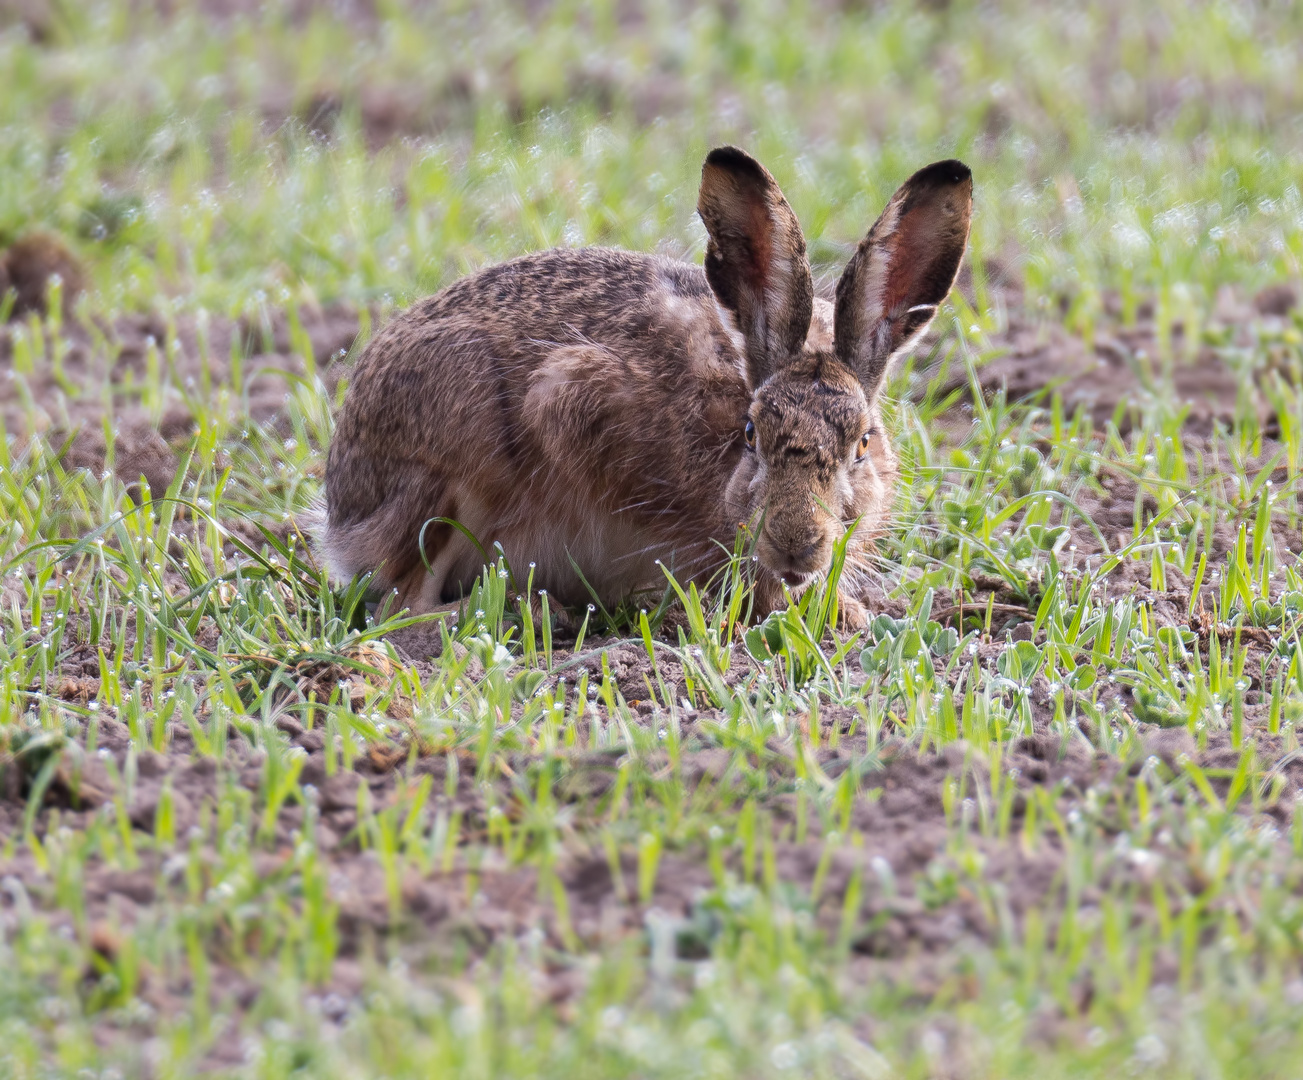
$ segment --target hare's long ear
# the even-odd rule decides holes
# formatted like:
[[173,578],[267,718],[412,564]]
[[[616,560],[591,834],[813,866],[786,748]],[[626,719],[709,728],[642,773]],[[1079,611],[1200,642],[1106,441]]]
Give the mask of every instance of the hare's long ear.
[[846,267],[836,289],[833,344],[838,358],[855,372],[869,396],[876,391],[891,358],[906,347],[927,327],[954,283],[967,242],[971,217],[972,189],[971,170],[957,159],[933,163],[916,172],[899,188]]
[[813,285],[799,222],[772,177],[759,163],[738,148],[727,146],[713,149],[705,160],[697,208],[709,235],[705,261],[706,277],[719,303],[733,314],[746,343],[746,372],[749,385],[756,389],[778,368],[802,351],[812,316]]

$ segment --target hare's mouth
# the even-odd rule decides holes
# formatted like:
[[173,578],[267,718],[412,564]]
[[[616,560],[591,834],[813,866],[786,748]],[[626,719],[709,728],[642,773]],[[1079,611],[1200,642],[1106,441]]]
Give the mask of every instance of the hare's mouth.
[[802,588],[809,583],[814,576],[814,572],[805,572],[793,570],[789,570],[780,574],[780,579],[791,588]]

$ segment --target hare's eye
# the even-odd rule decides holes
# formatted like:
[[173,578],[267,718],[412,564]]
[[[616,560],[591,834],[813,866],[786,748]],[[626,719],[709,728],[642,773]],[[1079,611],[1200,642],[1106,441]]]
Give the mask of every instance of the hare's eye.
[[749,448],[754,448],[756,444],[756,429],[754,423],[749,419],[744,426],[744,437]]
[[856,449],[856,459],[858,460],[864,456],[868,449],[872,432],[865,432],[861,437]]

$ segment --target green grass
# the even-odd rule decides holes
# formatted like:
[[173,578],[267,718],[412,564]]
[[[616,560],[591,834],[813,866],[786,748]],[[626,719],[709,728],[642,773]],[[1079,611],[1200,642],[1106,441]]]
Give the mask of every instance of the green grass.
[[[1297,722],[1303,714],[1303,568],[1297,561],[1303,457],[1303,327],[1296,315],[1229,326],[1217,315],[1219,289],[1241,296],[1301,274],[1299,11],[1224,4],[791,6],[745,3],[729,11],[649,6],[640,25],[621,21],[622,7],[467,5],[419,16],[391,3],[379,25],[279,10],[216,22],[188,4],[168,19],[125,3],[52,4],[38,41],[20,24],[0,32],[0,240],[40,227],[65,237],[93,283],[70,319],[26,317],[0,339],[7,427],[0,445],[0,1076],[192,1075],[198,1066],[249,1076],[1296,1076],[1303,1056],[1303,805]],[[415,627],[441,655],[413,663],[390,640],[408,621],[366,611],[363,583],[329,583],[288,523],[317,495],[340,369],[308,355],[277,420],[255,422],[247,390],[274,327],[308,353],[298,315],[320,304],[355,305],[366,328],[472,268],[551,244],[607,243],[700,258],[695,185],[706,148],[735,139],[773,169],[805,227],[816,272],[829,283],[890,192],[919,163],[956,154],[976,173],[971,289],[943,312],[932,359],[972,378],[1007,346],[1010,323],[1059,321],[1086,339],[1130,329],[1152,305],[1159,394],[1100,427],[1050,394],[1032,405],[989,394],[965,413],[912,368],[898,380],[890,424],[904,464],[894,525],[881,542],[879,617],[858,637],[836,630],[828,582],[759,627],[747,627],[742,565],[731,588],[680,591],[614,612],[557,612],[520,567],[489,567],[458,621]],[[133,502],[121,475],[71,464],[60,410],[99,400],[112,463],[115,423],[182,404],[194,418],[172,489]],[[1163,378],[1208,351],[1254,385],[1207,437],[1193,438]],[[148,311],[168,329],[132,380],[79,374],[78,349],[113,368],[112,324]],[[211,386],[177,366],[176,336],[199,318],[247,320]],[[1025,284],[1021,296],[998,285],[997,262]],[[583,882],[608,873],[601,909]]]

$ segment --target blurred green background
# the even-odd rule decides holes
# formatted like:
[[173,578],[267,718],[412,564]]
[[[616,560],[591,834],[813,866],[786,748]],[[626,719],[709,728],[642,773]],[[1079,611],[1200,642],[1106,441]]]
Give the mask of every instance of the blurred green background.
[[693,212],[700,162],[709,145],[737,141],[761,157],[779,179],[806,229],[817,270],[832,275],[900,179],[926,160],[957,155],[973,165],[978,188],[973,243],[975,273],[1018,270],[1031,304],[1065,305],[1071,321],[1089,321],[1107,288],[1122,296],[1179,286],[1198,304],[1229,280],[1251,288],[1299,274],[1303,13],[1297,4],[1105,0],[1085,5],[1032,2],[637,4],[633,3],[261,4],[206,0],[168,4],[10,0],[0,5],[0,238],[41,224],[71,237],[93,271],[95,308],[203,307],[233,314],[292,299],[408,300],[490,260],[550,245],[601,243],[699,256],[704,234]]

